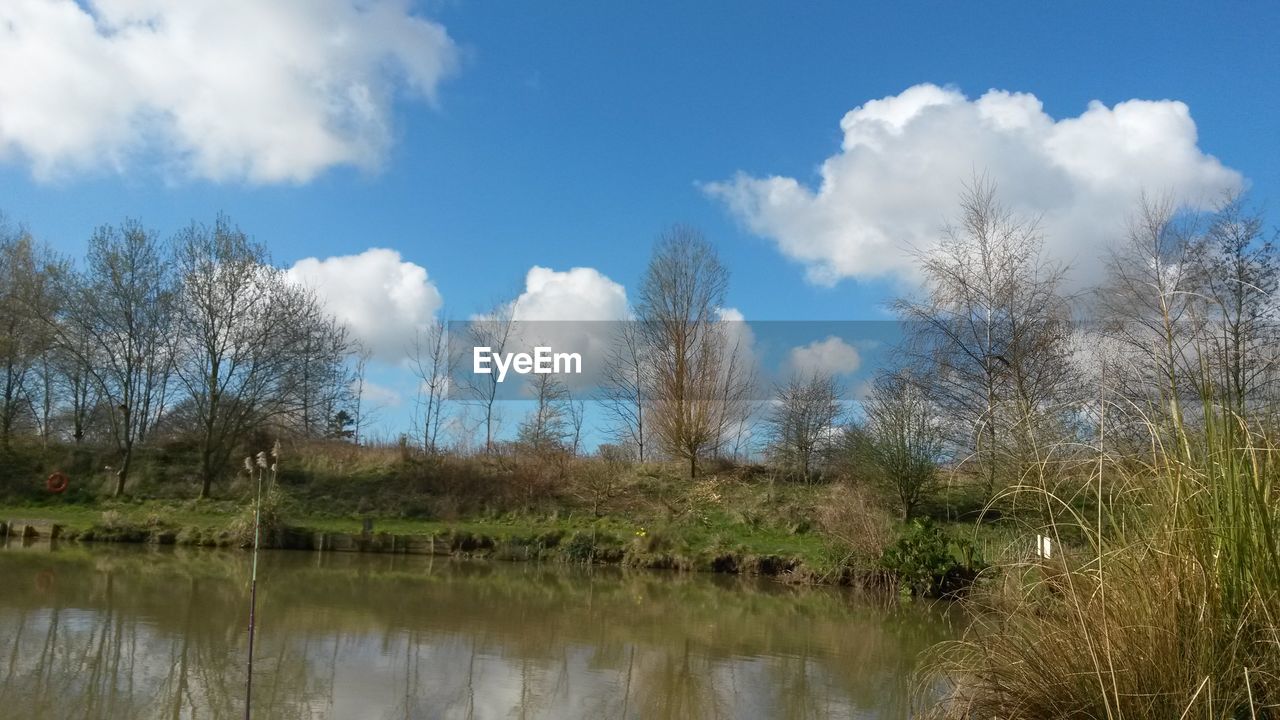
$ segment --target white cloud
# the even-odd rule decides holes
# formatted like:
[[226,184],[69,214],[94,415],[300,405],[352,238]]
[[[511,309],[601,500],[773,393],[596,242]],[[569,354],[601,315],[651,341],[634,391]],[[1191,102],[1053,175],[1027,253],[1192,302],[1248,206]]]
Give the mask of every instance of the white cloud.
[[719,321],[730,323],[745,323],[745,316],[740,310],[734,307],[721,307],[716,309],[716,314]]
[[517,322],[518,343],[526,347],[549,346],[559,351],[580,353],[583,364],[582,375],[563,378],[571,387],[589,386],[597,380],[612,339],[612,322],[627,320],[629,312],[625,288],[594,268],[578,267],[564,272],[534,265],[527,273],[524,291],[513,302],[512,316]]
[[834,376],[849,374],[858,370],[861,365],[861,357],[857,349],[834,335],[803,346],[792,348],[788,357],[787,363],[790,370],[803,376],[819,374]]
[[[550,347],[559,352],[579,353],[582,359],[582,374],[563,378],[571,387],[589,386],[597,380],[614,334],[612,322],[628,320],[629,312],[625,288],[594,268],[577,267],[562,271],[534,265],[526,274],[524,290],[515,298],[500,305],[515,322],[506,346],[509,351],[527,352],[538,346]],[[473,315],[472,321],[494,317],[491,312]]]
[[625,288],[593,268],[578,267],[563,272],[535,265],[527,272],[524,292],[514,301],[513,318],[518,321],[604,321],[621,320],[629,317]]
[[746,320],[744,314],[736,307],[721,307],[716,309],[717,319],[724,324],[722,329],[724,334],[727,357],[732,358],[735,352],[739,362],[747,361],[754,364],[756,349],[756,336],[751,326]]
[[1103,244],[1117,236],[1141,191],[1164,193],[1197,205],[1217,200],[1223,190],[1241,188],[1244,178],[1198,148],[1197,129],[1187,106],[1181,102],[1132,100],[1107,107],[1095,101],[1079,116],[1054,121],[1034,95],[993,90],[972,101],[956,90],[925,84],[853,109],[841,121],[844,139],[839,153],[823,161],[816,189],[792,177],[757,177],[741,173],[728,181],[705,184],[704,191],[718,199],[752,232],[774,240],[783,254],[806,265],[810,281],[829,285],[845,278],[912,277],[914,252],[936,244],[942,225],[957,215],[957,197],[965,182],[982,173],[998,184],[1001,200],[1012,211],[1031,218],[1040,217],[1051,254],[1076,266],[1080,277],[1092,276]]
[[0,4],[0,158],[25,160],[36,179],[49,180],[80,171],[105,169],[122,172],[137,158],[155,159],[177,174],[218,181],[304,182],[333,165],[377,166],[392,139],[390,106],[397,89],[433,101],[439,82],[456,66],[458,51],[443,26],[411,13],[404,0],[164,0],[6,0]]
[[330,257],[325,259],[309,258],[298,261],[287,272],[290,278],[315,290],[332,314],[348,326],[353,334],[380,359],[395,363],[402,360],[417,331],[430,321],[442,304],[442,296],[429,278],[425,268],[402,259],[396,250],[373,248],[356,255]]

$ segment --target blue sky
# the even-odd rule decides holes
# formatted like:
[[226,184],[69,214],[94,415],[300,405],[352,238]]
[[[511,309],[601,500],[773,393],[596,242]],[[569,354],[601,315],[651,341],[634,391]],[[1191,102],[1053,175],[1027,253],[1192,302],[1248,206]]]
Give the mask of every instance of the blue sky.
[[[60,250],[78,256],[94,225],[133,216],[166,234],[189,221],[227,212],[283,264],[388,247],[423,269],[452,316],[465,316],[522,293],[529,268],[590,268],[627,289],[636,285],[655,235],[674,221],[695,225],[716,242],[733,274],[728,303],[753,320],[876,318],[887,296],[910,283],[909,272],[841,222],[869,224],[896,238],[893,212],[861,208],[849,219],[840,208],[861,202],[857,193],[816,202],[804,195],[771,207],[759,182],[780,175],[818,194],[820,164],[841,154],[841,118],[853,109],[928,82],[957,94],[928,101],[967,107],[992,89],[1033,95],[1053,122],[1082,115],[1095,99],[1109,110],[1130,99],[1180,101],[1188,107],[1193,126],[1155,124],[1150,136],[1191,159],[1153,175],[1203,194],[1215,183],[1248,185],[1256,199],[1273,206],[1280,191],[1279,5],[1272,3],[945,3],[583,2],[516,4],[490,2],[364,3],[385,10],[380,24],[351,25],[358,60],[315,58],[321,77],[341,66],[347,86],[374,87],[373,120],[345,109],[334,131],[378,138],[355,162],[318,162],[285,181],[195,164],[215,120],[203,119],[175,151],[166,112],[182,117],[194,102],[189,76],[158,81],[108,133],[93,125],[119,109],[96,92],[115,83],[145,86],[156,67],[183,66],[157,49],[187,45],[106,46],[114,31],[179,24],[152,0],[127,8],[119,0],[73,5],[67,0],[16,0],[0,12],[10,29],[0,31],[0,210]],[[930,228],[945,218],[948,193],[963,177],[935,178],[962,166],[982,171],[1026,154],[995,174],[1018,210],[1047,211],[1061,236],[1050,243],[1074,262],[1098,250],[1080,235],[1079,216],[1101,216],[1098,236],[1116,232],[1116,219],[1086,205],[1126,193],[1130,185],[1101,186],[1093,200],[1040,200],[1033,195],[1062,189],[1049,180],[1022,193],[1021,173],[1044,179],[1037,147],[1009,152],[999,134],[974,139],[975,151],[923,172],[936,180],[919,213]],[[240,53],[246,37],[272,41],[270,21],[309,28],[286,14],[264,20],[230,1],[223,29],[198,20],[207,53],[183,61],[227,66],[208,96],[227,115],[274,101],[279,85],[241,96],[240,88],[258,81],[256,67],[227,58],[275,63],[271,50]],[[920,180],[869,166],[908,167],[940,146],[917,127],[920,142],[849,156],[838,163],[865,195],[884,171],[899,194]],[[111,73],[62,58],[86,44],[37,12],[51,8],[95,18],[103,51],[130,58]],[[320,33],[360,16],[346,0],[288,3],[291,12],[316,15]],[[45,137],[73,117],[86,140],[68,150]],[[23,125],[13,115],[29,102],[49,116]],[[301,102],[276,114],[285,128],[310,106]],[[1106,128],[1076,141],[1099,143],[1098,157],[1108,156]],[[1134,155],[1124,172],[1150,164],[1151,155]],[[240,137],[229,130],[217,150],[223,152]],[[414,18],[448,34],[435,40]],[[968,145],[963,132],[943,144]]]

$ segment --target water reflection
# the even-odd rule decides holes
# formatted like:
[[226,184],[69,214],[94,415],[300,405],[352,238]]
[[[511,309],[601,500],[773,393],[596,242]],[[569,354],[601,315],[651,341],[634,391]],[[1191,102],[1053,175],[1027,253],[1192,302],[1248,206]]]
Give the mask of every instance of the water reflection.
[[[955,632],[940,611],[917,607],[884,607],[836,590],[793,588],[745,579],[500,563],[463,563],[419,557],[266,552],[260,572],[258,652],[255,665],[254,718],[897,718],[909,715],[910,675],[919,651]],[[65,546],[0,550],[0,707],[29,718],[222,718],[243,715],[247,555],[233,552]]]

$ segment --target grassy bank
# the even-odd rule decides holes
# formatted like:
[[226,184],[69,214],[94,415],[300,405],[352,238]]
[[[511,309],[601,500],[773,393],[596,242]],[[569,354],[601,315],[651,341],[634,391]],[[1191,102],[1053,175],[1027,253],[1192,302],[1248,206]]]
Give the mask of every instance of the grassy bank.
[[[617,564],[642,568],[776,576],[791,582],[896,588],[897,578],[877,555],[856,552],[822,533],[753,526],[720,517],[657,526],[615,517],[509,515],[452,520],[290,514],[266,532],[266,545],[284,548],[423,553],[503,560]],[[17,533],[21,525],[59,526],[61,542],[131,542],[233,548],[245,548],[250,538],[249,512],[233,502],[183,503],[146,500],[133,502],[106,501],[84,504],[0,504],[0,522],[11,523],[10,532]],[[937,526],[958,543],[956,548],[976,544],[998,554],[1016,543],[1016,539],[999,526],[959,524]],[[372,532],[363,533],[366,519],[372,522]]]
[[[449,521],[372,518],[373,532],[363,533],[364,518],[296,516],[266,531],[267,546],[303,549],[332,549],[374,552],[407,552],[511,560],[611,563],[644,568],[777,575],[804,582],[877,584],[887,581],[875,564],[852,564],[839,557],[832,546],[814,534],[786,535],[764,529],[695,527],[651,529],[615,518],[529,517],[516,516]],[[0,517],[12,523],[57,524],[63,541],[136,542],[242,548],[248,539],[246,513],[229,507],[223,512],[213,508],[193,509],[157,501],[125,505],[108,503],[101,506],[0,506]]]
[[[760,467],[722,465],[691,481],[676,468],[660,464],[616,466],[594,459],[540,464],[511,458],[421,458],[389,448],[359,448],[335,444],[286,448],[268,508],[269,541],[277,545],[445,553],[499,559],[615,563],[636,567],[775,575],[797,582],[890,585],[909,575],[908,589],[927,594],[954,588],[967,569],[1018,551],[1024,543],[1003,524],[960,520],[962,504],[974,505],[961,488],[925,510],[924,519],[934,516],[926,531],[894,517],[883,498],[847,478],[820,483],[786,482]],[[230,547],[243,546],[250,536],[252,487],[245,476],[224,483],[218,500],[193,500],[194,484],[183,471],[188,461],[178,449],[143,455],[128,498],[109,498],[111,479],[97,459],[83,459],[67,494],[51,495],[30,480],[0,505],[0,518],[61,524],[66,539],[151,542]],[[26,459],[28,479],[67,461],[64,450]],[[905,541],[909,547],[892,554],[888,550]],[[372,536],[364,536],[365,522],[372,522]]]

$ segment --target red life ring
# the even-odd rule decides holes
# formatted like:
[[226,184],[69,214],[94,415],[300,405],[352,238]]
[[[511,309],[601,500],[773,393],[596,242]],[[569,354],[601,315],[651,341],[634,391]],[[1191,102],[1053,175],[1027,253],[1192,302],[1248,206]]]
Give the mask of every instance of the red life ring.
[[62,493],[68,488],[69,480],[68,476],[59,471],[53,473],[48,477],[46,485],[48,490],[53,493],[58,494]]

